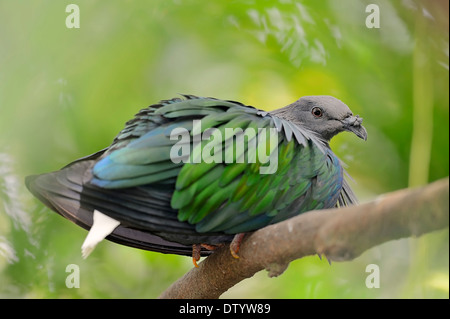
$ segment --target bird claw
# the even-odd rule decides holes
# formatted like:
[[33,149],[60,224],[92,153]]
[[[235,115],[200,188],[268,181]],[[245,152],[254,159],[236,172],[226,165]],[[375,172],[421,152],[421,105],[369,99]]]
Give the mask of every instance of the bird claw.
[[200,246],[210,251],[213,251],[222,246],[224,245],[222,244],[215,245],[207,244],[200,244]]
[[204,248],[208,250],[212,251],[224,245],[222,244],[214,245],[202,243],[200,244],[193,244],[192,247],[192,260],[195,267],[197,268],[199,267],[197,263],[200,260],[201,256],[201,248]]
[[[192,247],[192,261],[195,267],[198,268],[199,266],[197,262],[200,260],[201,256],[201,249],[204,248],[208,250],[214,250],[218,248],[223,246],[223,244],[214,245],[202,243],[200,244],[193,244]],[[240,233],[235,235],[231,243],[230,244],[230,252],[233,258],[238,259],[240,258],[238,254],[240,247],[240,245],[242,241],[245,236],[245,233]]]
[[239,259],[238,250],[239,252],[241,242],[245,236],[245,233],[240,233],[235,235],[231,243],[230,244],[230,252],[233,258],[238,259]]
[[201,249],[201,245],[197,244],[193,244],[192,247],[192,260],[195,267],[197,268],[199,267],[197,263],[200,260],[201,254],[200,255]]

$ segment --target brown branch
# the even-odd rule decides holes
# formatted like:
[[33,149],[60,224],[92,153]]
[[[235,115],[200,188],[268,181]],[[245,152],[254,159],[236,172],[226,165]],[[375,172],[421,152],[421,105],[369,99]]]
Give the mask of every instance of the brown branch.
[[160,298],[216,298],[242,280],[250,277],[260,270],[267,269],[270,276],[276,276],[282,273],[292,260],[315,254],[324,254],[329,260],[342,261],[354,259],[366,250],[387,241],[407,237],[414,236],[449,227],[449,181],[448,177],[417,189],[405,189],[383,195],[373,201],[356,206],[334,209],[312,211],[264,228],[246,236],[239,251],[240,259],[233,259],[227,246],[219,249],[199,264],[199,268],[193,268],[161,294]]

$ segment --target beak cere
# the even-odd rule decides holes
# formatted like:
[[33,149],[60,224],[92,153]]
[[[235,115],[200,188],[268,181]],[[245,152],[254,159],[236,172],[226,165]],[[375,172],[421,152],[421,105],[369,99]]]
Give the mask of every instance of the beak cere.
[[355,116],[350,116],[346,118],[342,121],[344,125],[344,129],[354,133],[357,136],[362,139],[366,141],[367,139],[367,132],[365,128],[361,125],[363,119],[357,115]]

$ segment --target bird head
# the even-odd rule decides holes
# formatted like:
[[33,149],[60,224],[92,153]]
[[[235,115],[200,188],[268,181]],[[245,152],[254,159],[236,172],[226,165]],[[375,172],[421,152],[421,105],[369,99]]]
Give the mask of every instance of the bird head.
[[290,112],[280,112],[286,115],[289,113],[289,120],[294,122],[316,133],[322,138],[327,141],[340,132],[347,131],[351,132],[363,140],[367,140],[367,131],[361,124],[363,119],[357,115],[355,116],[346,104],[339,100],[331,96],[304,96],[295,102],[280,110],[288,108]]

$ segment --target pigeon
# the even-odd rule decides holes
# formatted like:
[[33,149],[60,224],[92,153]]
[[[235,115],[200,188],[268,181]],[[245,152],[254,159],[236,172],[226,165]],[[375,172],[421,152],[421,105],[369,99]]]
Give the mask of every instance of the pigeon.
[[151,105],[139,111],[134,118],[128,121],[109,146],[95,153],[76,160],[57,171],[26,177],[25,183],[30,192],[52,210],[89,231],[82,247],[82,257],[87,257],[99,242],[105,239],[127,246],[158,252],[192,256],[195,267],[201,256],[208,256],[218,247],[230,243],[231,254],[237,258],[240,244],[245,234],[311,210],[325,209],[356,204],[357,200],[347,180],[348,176],[341,161],[330,148],[329,141],[338,133],[348,131],[362,139],[367,140],[367,131],[362,125],[363,118],[353,114],[346,104],[333,96],[305,96],[282,108],[268,112],[236,101],[185,95]]

